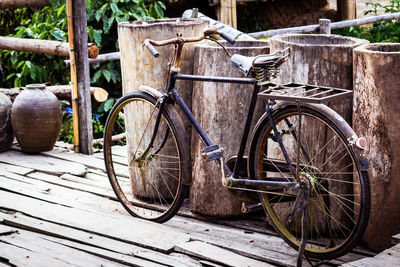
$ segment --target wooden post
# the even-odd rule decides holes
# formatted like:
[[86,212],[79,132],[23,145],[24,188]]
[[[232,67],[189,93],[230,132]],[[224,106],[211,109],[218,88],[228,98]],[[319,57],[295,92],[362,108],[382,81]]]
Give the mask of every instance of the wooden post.
[[[89,68],[87,48],[87,32],[86,9],[86,4],[85,0],[72,0],[68,1],[71,5],[73,19],[72,24],[72,29],[67,29],[73,33],[73,46],[75,58],[76,74],[77,99],[72,99],[73,103],[77,102],[78,109],[79,137],[79,151],[84,154],[92,154],[93,152],[92,144],[93,140],[92,131],[92,121],[91,106],[90,85]],[[72,76],[71,80],[75,80]]]
[[[224,157],[228,159],[237,154],[251,95],[253,89],[253,85],[193,82],[193,89],[192,106],[193,113],[206,133],[213,142],[224,148]],[[192,160],[193,164],[192,181],[190,192],[190,207],[191,211],[205,215],[216,216],[223,216],[242,215],[241,208],[242,201],[238,199],[222,186],[220,167],[216,164],[208,162],[200,155],[204,145],[193,131],[192,136]],[[195,46],[193,73],[197,75],[237,77],[243,77],[242,73],[230,63],[223,49],[215,43],[208,43],[204,42]],[[269,53],[269,43],[265,41],[237,41],[234,45],[226,44],[227,48],[231,54],[239,54],[247,56],[253,56]],[[265,111],[265,107],[260,101],[253,118],[259,118]],[[241,190],[235,190],[231,193],[236,193]]]
[[236,9],[236,0],[221,0],[220,2],[219,15],[219,20],[223,23],[232,26],[233,28],[237,28]]
[[322,34],[331,34],[331,20],[327,19],[319,19],[319,26],[320,24],[319,33]]
[[368,146],[365,150],[365,155],[369,162],[369,175],[371,190],[371,208],[368,226],[364,235],[364,240],[370,248],[380,251],[391,246],[391,236],[400,232],[400,207],[399,203],[400,191],[400,81],[400,44],[377,43],[359,47],[354,50],[354,64],[353,68],[354,86],[353,127],[357,134],[366,138]]
[[[341,9],[340,17],[341,15],[341,20],[347,20],[356,19],[357,16],[356,11],[356,0],[342,0],[340,1],[341,6],[340,11]],[[338,5],[338,9],[339,11],[339,7]]]

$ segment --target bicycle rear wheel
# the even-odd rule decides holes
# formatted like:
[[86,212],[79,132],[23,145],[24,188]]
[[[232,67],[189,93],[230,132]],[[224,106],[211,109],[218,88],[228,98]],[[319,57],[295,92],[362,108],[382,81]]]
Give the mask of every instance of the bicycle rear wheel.
[[187,136],[182,123],[175,110],[167,106],[162,112],[157,133],[152,146],[149,147],[160,110],[160,104],[156,98],[141,92],[135,92],[124,96],[113,106],[106,123],[104,137],[104,155],[108,177],[119,200],[127,211],[133,216],[158,222],[164,222],[176,214],[182,203],[188,189],[184,180],[190,178],[190,170],[186,163],[190,163]]
[[[299,114],[297,106],[292,105],[281,109],[273,114],[273,118],[294,169],[298,164],[300,178],[310,185],[309,205],[306,211],[310,219],[305,254],[310,257],[321,259],[330,259],[338,257],[346,253],[354,247],[363,235],[368,222],[370,206],[370,193],[367,172],[361,170],[359,161],[352,147],[346,138],[344,126],[339,126],[318,109],[305,106],[301,106],[301,136],[299,140]],[[269,187],[260,189],[260,198],[265,210],[269,222],[288,244],[297,250],[301,242],[301,231],[302,213],[295,202],[298,192]],[[257,130],[252,142],[253,150],[250,157],[250,173],[259,180],[276,179],[291,181],[295,180],[287,164],[268,119],[264,121]],[[299,154],[297,148],[298,142],[300,146]]]

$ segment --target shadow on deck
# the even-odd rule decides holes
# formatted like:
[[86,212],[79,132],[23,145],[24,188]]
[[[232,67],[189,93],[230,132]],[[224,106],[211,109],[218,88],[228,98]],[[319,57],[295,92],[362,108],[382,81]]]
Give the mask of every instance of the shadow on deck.
[[[295,266],[297,253],[286,245],[283,240],[275,236],[264,227],[266,223],[245,218],[225,219],[208,218],[193,214],[185,208],[176,216],[165,224],[158,224],[134,218],[127,214],[116,198],[108,181],[101,152],[90,156],[72,153],[59,147],[52,151],[34,155],[25,154],[15,149],[0,154],[0,266],[120,266],[267,266],[272,265]],[[371,252],[358,247],[353,252],[323,265],[327,266],[335,266],[373,256]],[[304,260],[304,266],[310,265]]]

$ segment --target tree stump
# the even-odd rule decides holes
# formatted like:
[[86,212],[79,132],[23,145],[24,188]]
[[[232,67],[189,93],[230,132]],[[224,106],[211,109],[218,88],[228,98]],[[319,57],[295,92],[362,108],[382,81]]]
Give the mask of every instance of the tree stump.
[[[146,48],[141,46],[145,39],[164,40],[176,37],[178,33],[182,33],[183,37],[190,37],[202,35],[203,29],[207,26],[207,22],[195,19],[163,19],[151,21],[139,21],[119,23],[118,28],[123,94],[139,90],[140,85],[146,85],[164,91],[167,83],[169,64],[173,56],[175,46],[171,45],[160,47],[155,47],[160,54],[159,58],[154,58]],[[192,74],[193,68],[193,56],[194,44],[187,43],[184,47],[180,61],[180,67],[182,73]],[[191,106],[192,88],[192,82],[188,81],[177,81],[176,87],[189,107]],[[151,197],[153,193],[149,182],[144,181],[133,185],[133,193],[145,197]],[[133,129],[126,128],[128,152],[139,140],[135,140],[135,135]],[[128,123],[139,114],[144,114],[144,112],[138,112],[134,110],[130,110],[130,112],[125,112],[125,118],[127,127],[133,123]],[[135,177],[134,170],[131,170],[130,177]],[[185,125],[189,127],[189,122],[184,120]],[[147,121],[145,117],[142,121]],[[144,174],[143,177],[150,176]]]
[[400,76],[400,44],[385,44],[381,43],[362,46],[354,50],[354,101],[353,126],[357,134],[366,138],[368,143],[365,153],[370,163],[369,174],[371,186],[371,212],[368,226],[364,238],[370,247],[377,250],[382,250],[391,246],[391,236],[400,232],[400,208],[399,204],[400,190]]
[[[224,155],[226,159],[237,154],[253,88],[251,85],[193,82],[193,112],[202,127],[214,144],[217,144],[224,148]],[[193,162],[192,177],[193,177],[190,194],[190,207],[193,212],[214,216],[228,216],[241,214],[241,202],[234,197],[221,183],[221,169],[215,162],[208,162],[200,156],[204,145],[193,131],[192,136],[192,156]],[[194,64],[194,74],[211,76],[236,77],[243,77],[242,73],[232,64],[222,48],[214,43],[206,42],[195,47]],[[233,45],[225,44],[230,53],[235,53],[250,56],[269,53],[269,44],[264,41],[238,41]],[[260,104],[254,115],[254,121],[264,112],[264,107]]]
[[[368,41],[354,38],[335,35],[313,34],[290,34],[286,35],[276,36],[271,38],[271,52],[284,49],[290,46],[290,53],[287,62],[282,64],[279,78],[281,83],[287,83],[291,82],[348,89],[352,89],[353,85],[353,49],[360,45],[368,43]],[[352,111],[352,98],[348,97],[339,101],[328,103],[328,106],[337,112],[351,125]],[[306,124],[302,135],[307,137],[306,143],[319,142],[314,146],[323,148],[326,141],[324,138],[316,138],[313,134],[316,129],[307,128]],[[336,192],[346,194],[353,191],[353,185],[349,182],[346,186],[333,182],[329,182],[329,187]],[[332,201],[329,207],[335,218],[340,218],[344,220],[348,217],[335,201]],[[294,144],[286,144],[287,153],[296,153],[298,147]],[[348,165],[345,161],[341,161],[340,164],[336,165],[337,169],[349,169]],[[323,231],[327,230],[321,216],[317,226]],[[280,150],[277,145],[271,152],[271,156],[281,154]],[[332,148],[328,146],[326,151],[330,154]],[[324,136],[324,129],[320,129],[321,136]],[[342,179],[351,179],[345,175]]]
[[[348,89],[352,89],[353,85],[353,49],[358,46],[369,43],[368,41],[355,38],[336,35],[312,34],[290,34],[271,37],[271,53],[290,47],[290,52],[289,57],[286,63],[282,65],[280,73],[280,79],[281,83],[287,83],[292,82]],[[352,103],[351,98],[347,98],[338,103],[332,103],[328,105],[336,111],[351,125]]]

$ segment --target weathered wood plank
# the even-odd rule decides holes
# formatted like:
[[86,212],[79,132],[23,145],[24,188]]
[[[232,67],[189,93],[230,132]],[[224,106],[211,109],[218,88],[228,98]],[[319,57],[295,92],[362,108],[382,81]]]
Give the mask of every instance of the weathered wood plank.
[[[22,230],[17,232],[19,233],[11,236],[0,236],[0,241],[16,246],[23,248],[30,251],[35,252],[43,256],[47,256],[57,260],[63,261],[68,264],[74,266],[124,266],[116,262],[95,256],[90,254],[71,247],[69,247],[44,239],[42,235],[37,234]],[[25,265],[28,266],[43,266],[43,264],[48,264],[43,261],[41,265]]]
[[51,241],[57,244],[63,245],[63,246],[81,251],[104,259],[124,265],[135,266],[141,266],[158,267],[165,266],[165,264],[162,265],[158,263],[155,263],[151,261],[138,258],[133,255],[124,255],[117,252],[110,251],[100,248],[88,245],[86,245],[71,241],[52,237],[43,237],[43,239]]
[[[112,190],[110,184],[109,188],[104,188],[96,187],[83,183],[76,182],[72,181],[69,179],[63,179],[64,176],[59,177],[52,175],[47,174],[38,172],[33,172],[35,173],[28,174],[27,177],[47,182],[56,185],[63,186],[63,187],[81,191],[86,192],[100,196],[105,197],[116,200],[116,196]],[[72,177],[68,176],[66,177],[70,178]],[[87,178],[83,178],[81,179],[85,179]]]
[[392,237],[392,243],[395,244],[400,244],[400,233],[398,234],[397,234],[393,236]]
[[84,165],[77,163],[69,162],[58,159],[53,158],[44,156],[41,154],[34,155],[28,154],[23,153],[19,151],[10,150],[0,154],[0,162],[6,163],[12,165],[28,168],[56,175],[61,175],[67,173],[79,176],[84,176],[87,172],[87,171]]
[[364,259],[348,263],[342,265],[342,267],[374,267],[381,266],[379,262],[380,261],[377,261],[373,258],[364,258]]
[[0,224],[0,236],[5,235],[9,235],[15,233],[17,230],[14,228],[12,228],[8,226]]
[[270,264],[245,257],[225,249],[199,241],[192,241],[176,245],[175,250],[181,252],[215,262],[223,264],[229,266],[239,267],[243,266],[272,266]]
[[[80,154],[71,152],[67,152],[57,149],[53,149],[52,151],[46,152],[41,153],[43,154],[54,158],[61,159],[75,163],[79,163],[91,168],[98,169],[99,169],[105,172],[106,171],[105,166],[104,160],[94,157],[87,155]],[[128,177],[129,169],[125,166],[124,166],[116,164],[115,167],[116,174],[122,176]]]
[[0,207],[4,207],[25,213],[34,217],[64,225],[68,225],[89,232],[97,233],[107,237],[164,252],[171,252],[176,244],[189,241],[190,237],[189,235],[177,231],[167,226],[120,215],[115,214],[111,214],[107,216],[96,214],[75,208],[71,208],[42,201],[0,190],[0,198],[2,199]]
[[364,258],[360,260],[349,262],[343,265],[341,265],[347,267],[358,266],[356,267],[361,266],[361,267],[368,266],[400,266],[400,244],[397,245],[383,251],[372,258]]
[[[240,229],[203,222],[187,218],[181,218],[177,217],[165,224],[184,230],[191,235],[192,240],[197,240],[209,243],[234,252],[244,256],[274,264],[289,266],[296,266],[296,260],[297,252],[286,244],[281,238],[253,232],[244,231]],[[305,262],[303,266],[308,266]]]
[[11,226],[35,232],[49,236],[51,236],[78,242],[82,244],[100,247],[107,250],[127,255],[134,255],[139,258],[146,259],[166,265],[175,266],[196,266],[197,261],[190,262],[186,256],[182,255],[168,255],[140,247],[128,243],[115,240],[98,235],[93,233],[89,233],[68,227],[26,216],[20,213],[12,215],[4,215],[4,223]]
[[4,173],[6,171],[11,172],[22,175],[25,175],[29,173],[34,171],[34,170],[30,168],[26,168],[24,167],[18,166],[2,163],[0,163],[0,174]]
[[10,244],[0,242],[0,253],[1,257],[5,259],[14,266],[42,266],[44,262],[49,266],[66,267],[71,267],[71,265],[66,262],[38,253],[30,251],[24,248]]
[[[64,187],[52,182],[48,183],[39,179],[38,180],[29,178],[10,173],[4,178],[9,179],[7,182],[0,184],[0,188],[2,188],[15,193],[31,197],[41,200],[69,207],[73,207],[90,212],[94,212],[105,215],[105,211],[116,212],[123,212],[123,207],[118,202],[109,200],[108,198],[101,197],[96,194],[91,194],[81,190],[76,190],[73,186],[69,187]],[[53,177],[53,180],[60,178],[58,177]],[[43,178],[43,173],[39,176]]]

